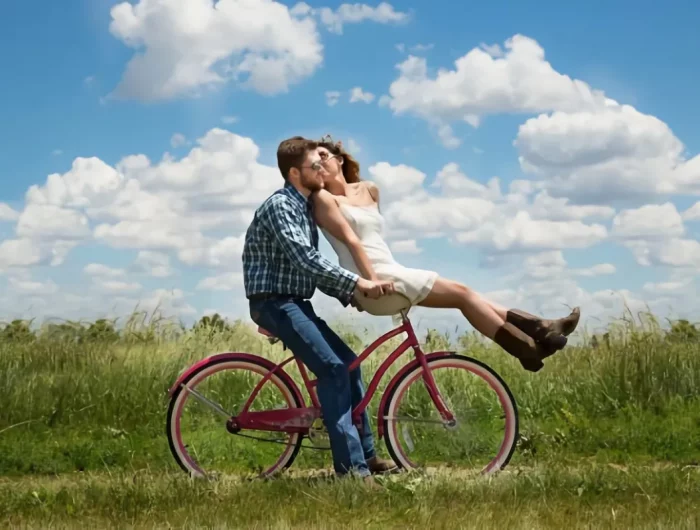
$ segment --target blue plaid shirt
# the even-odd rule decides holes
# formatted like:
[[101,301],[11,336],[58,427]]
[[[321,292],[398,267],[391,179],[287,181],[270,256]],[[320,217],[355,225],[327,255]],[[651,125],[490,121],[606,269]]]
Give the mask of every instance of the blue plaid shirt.
[[349,304],[359,276],[336,265],[320,254],[318,250],[318,230],[311,211],[312,203],[290,184],[286,183],[284,187],[269,196],[256,211],[253,220],[246,233],[243,254],[243,268],[244,284],[247,298],[255,294],[277,294],[297,296],[307,299],[312,297],[316,288],[328,295],[338,299],[345,307]]

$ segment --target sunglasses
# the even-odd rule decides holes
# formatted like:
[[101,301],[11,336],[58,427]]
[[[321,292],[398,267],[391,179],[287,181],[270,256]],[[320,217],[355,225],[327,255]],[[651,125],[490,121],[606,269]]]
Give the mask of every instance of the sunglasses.
[[315,162],[308,166],[300,166],[303,168],[307,167],[315,171],[319,171],[323,166],[326,163],[335,158],[339,158],[341,156],[335,154],[324,158],[320,161]]

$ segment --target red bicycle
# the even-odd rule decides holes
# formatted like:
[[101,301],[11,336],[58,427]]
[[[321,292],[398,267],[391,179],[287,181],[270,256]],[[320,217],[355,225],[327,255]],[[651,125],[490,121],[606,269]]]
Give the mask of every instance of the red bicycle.
[[[181,468],[192,476],[205,477],[222,473],[256,472],[261,476],[268,476],[290,467],[303,447],[329,450],[319,402],[315,389],[316,381],[310,378],[304,365],[292,355],[279,364],[252,353],[221,353],[207,357],[185,370],[169,390],[170,401],[167,416],[167,433],[171,452]],[[407,350],[412,349],[415,357],[394,374],[382,394],[377,413],[378,439],[384,438],[389,453],[400,469],[447,466],[469,468],[486,475],[504,468],[512,457],[518,436],[518,413],[514,397],[503,379],[491,368],[481,361],[450,351],[423,352],[406,311],[401,310],[402,323],[370,344],[349,368],[355,369],[382,344],[403,332],[408,336],[381,364],[371,379],[364,399],[353,409],[353,421],[360,428],[359,418],[377,391],[381,379]],[[307,404],[298,385],[285,369],[293,359],[296,363],[310,400]],[[278,339],[259,327],[272,343]],[[305,436],[312,445],[301,445]],[[191,405],[192,416],[185,414]]]

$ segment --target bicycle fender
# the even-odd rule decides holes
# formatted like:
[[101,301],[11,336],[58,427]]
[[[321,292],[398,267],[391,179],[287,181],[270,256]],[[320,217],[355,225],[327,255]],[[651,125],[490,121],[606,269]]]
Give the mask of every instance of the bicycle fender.
[[[419,359],[414,359],[403,367],[390,381],[383,393],[377,412],[377,430],[379,439],[383,439],[384,431],[382,416],[386,401],[391,394],[394,387],[405,374],[420,365]],[[456,354],[456,351],[438,351],[425,354],[426,361],[429,361],[433,359],[441,358]]]
[[282,367],[278,368],[278,364],[258,355],[239,352],[228,352],[226,353],[220,353],[211,355],[199,361],[192,365],[179,375],[176,381],[168,391],[168,395],[172,398],[173,394],[190,375],[200,369],[207,364],[224,360],[240,360],[253,362],[263,366],[271,371],[275,369],[275,374],[287,382],[301,403],[305,403],[302,395],[296,383]]

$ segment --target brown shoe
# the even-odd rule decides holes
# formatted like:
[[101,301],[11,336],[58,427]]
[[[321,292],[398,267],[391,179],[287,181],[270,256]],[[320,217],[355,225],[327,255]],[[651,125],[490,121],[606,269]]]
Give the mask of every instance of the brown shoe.
[[522,366],[528,371],[537,372],[543,367],[542,358],[545,357],[547,352],[529,336],[519,329],[510,323],[506,322],[502,327],[497,330],[493,340],[507,352],[519,360]]
[[384,474],[393,472],[399,469],[393,460],[382,459],[376,456],[374,456],[366,460],[369,469],[372,474]]
[[524,311],[517,309],[512,309],[507,312],[507,322],[511,323],[543,346],[546,353],[545,357],[549,356],[565,346],[567,342],[566,337],[574,331],[578,324],[580,317],[580,308],[576,307],[567,317],[555,320],[548,320],[539,318]]

